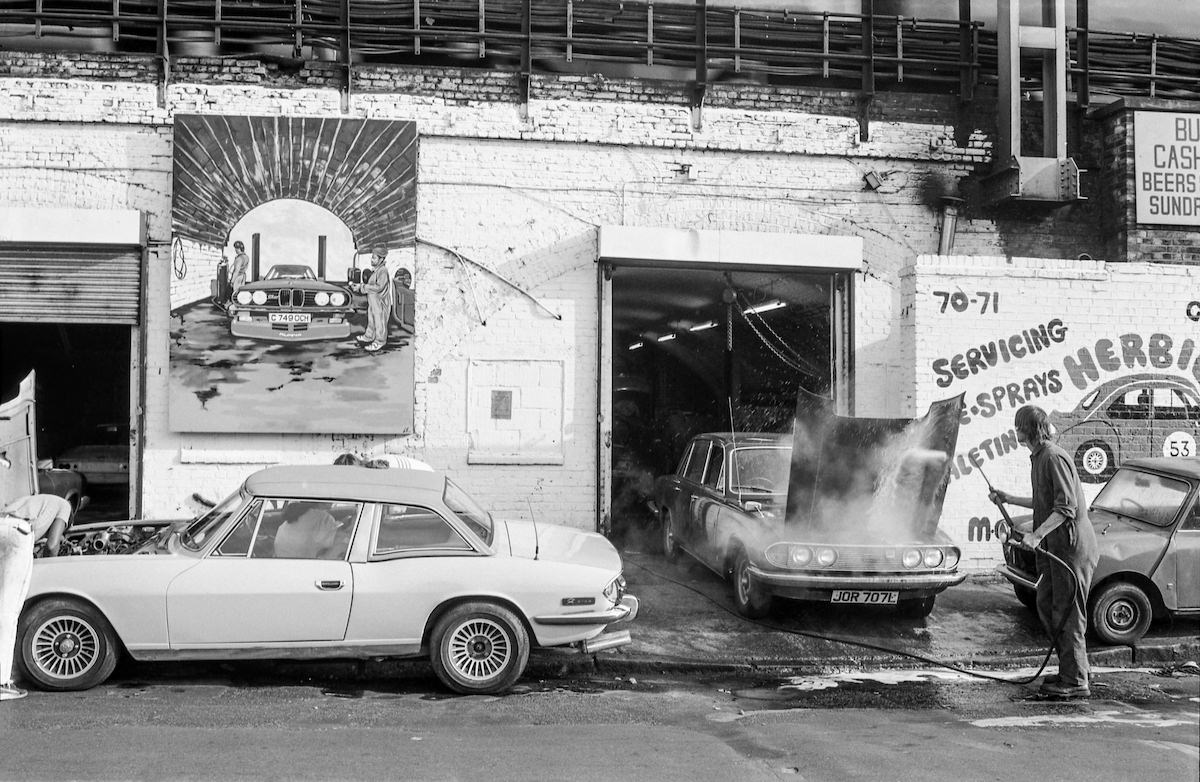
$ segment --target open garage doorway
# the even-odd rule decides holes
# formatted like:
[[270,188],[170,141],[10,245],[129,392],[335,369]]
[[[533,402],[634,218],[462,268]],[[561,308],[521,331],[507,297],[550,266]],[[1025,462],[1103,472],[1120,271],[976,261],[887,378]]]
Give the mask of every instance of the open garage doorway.
[[689,439],[702,431],[791,432],[798,388],[831,396],[837,385],[837,346],[846,340],[842,299],[848,280],[835,272],[791,268],[735,269],[710,264],[691,266],[613,265],[607,270],[611,285],[611,374],[612,380],[611,537],[628,548],[651,550],[657,535],[650,502],[654,478],[673,471]]
[[[39,465],[74,469],[85,477],[84,494],[91,499],[76,516],[75,523],[130,518],[130,393],[133,331],[130,326],[70,323],[26,323],[0,322],[0,399],[16,397],[20,381],[34,371]],[[43,491],[55,482],[42,479]]]

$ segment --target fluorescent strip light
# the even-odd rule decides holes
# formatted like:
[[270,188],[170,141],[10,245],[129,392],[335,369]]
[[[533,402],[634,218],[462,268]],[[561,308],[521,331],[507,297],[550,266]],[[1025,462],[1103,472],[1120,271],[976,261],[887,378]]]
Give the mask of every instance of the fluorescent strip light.
[[677,335],[674,333],[670,333],[657,338],[657,342],[664,342],[676,339]]
[[779,301],[773,301],[744,310],[744,314],[758,314],[782,308],[787,306],[785,302]]
[[644,347],[644,343],[640,341],[631,344],[627,350],[633,351]]
[[719,325],[714,321],[710,320],[708,322],[696,325],[689,328],[689,332],[697,332],[717,327]]

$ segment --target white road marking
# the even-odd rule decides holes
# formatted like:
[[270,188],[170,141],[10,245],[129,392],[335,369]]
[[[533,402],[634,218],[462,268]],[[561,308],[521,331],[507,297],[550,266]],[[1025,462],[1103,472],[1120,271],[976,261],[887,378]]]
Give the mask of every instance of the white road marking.
[[1165,728],[1200,724],[1200,719],[1193,717],[1183,718],[1166,716],[1156,712],[1122,712],[1118,710],[1073,714],[1049,714],[1027,715],[985,719],[970,721],[971,725],[985,728],[1008,727],[1041,727],[1055,725],[1115,725],[1148,728]]
[[[821,690],[837,687],[840,683],[873,681],[883,684],[919,683],[932,681],[994,683],[994,679],[986,679],[963,672],[946,669],[890,669],[886,670],[842,672],[824,675],[811,675],[786,678],[779,689],[810,690]],[[1037,668],[1029,667],[1007,671],[979,671],[989,676],[1003,678],[1015,683],[1019,680],[1027,679],[1037,672]],[[1155,668],[1127,668],[1094,666],[1090,669],[1093,674],[1123,672],[1153,673]],[[1046,666],[1043,674],[1048,675],[1057,673],[1057,666]]]

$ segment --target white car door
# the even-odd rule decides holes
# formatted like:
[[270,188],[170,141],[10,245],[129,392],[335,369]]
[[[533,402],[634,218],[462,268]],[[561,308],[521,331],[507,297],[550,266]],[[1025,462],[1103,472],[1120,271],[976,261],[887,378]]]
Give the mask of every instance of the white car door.
[[411,505],[383,504],[371,543],[368,561],[355,564],[355,599],[347,637],[348,642],[418,647],[430,613],[442,601],[488,582],[478,571],[485,568],[492,558],[479,555],[449,523],[433,510]]
[[[353,503],[265,500],[252,512],[244,514],[237,526],[197,565],[173,580],[166,593],[170,648],[241,644],[262,644],[340,641],[345,635],[353,593],[353,574],[345,555],[360,507]],[[303,517],[306,512],[330,514],[345,519],[346,531],[338,534],[336,545],[290,558],[275,558],[274,542],[277,529],[288,514]]]

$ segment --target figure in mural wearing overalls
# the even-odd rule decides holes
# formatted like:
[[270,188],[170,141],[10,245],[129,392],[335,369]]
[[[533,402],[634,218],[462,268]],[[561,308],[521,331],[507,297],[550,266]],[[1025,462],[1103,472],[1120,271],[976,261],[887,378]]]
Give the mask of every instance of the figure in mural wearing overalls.
[[386,267],[387,248],[381,244],[373,248],[371,274],[369,280],[360,286],[360,290],[366,294],[368,307],[368,322],[365,332],[357,337],[357,341],[364,344],[367,351],[375,352],[383,348],[389,337],[389,320],[393,304],[394,291],[392,278]]
[[240,241],[235,241],[233,246],[236,253],[230,271],[230,280],[231,298],[235,295],[240,288],[246,284],[249,265],[249,259],[244,250],[244,244]]

